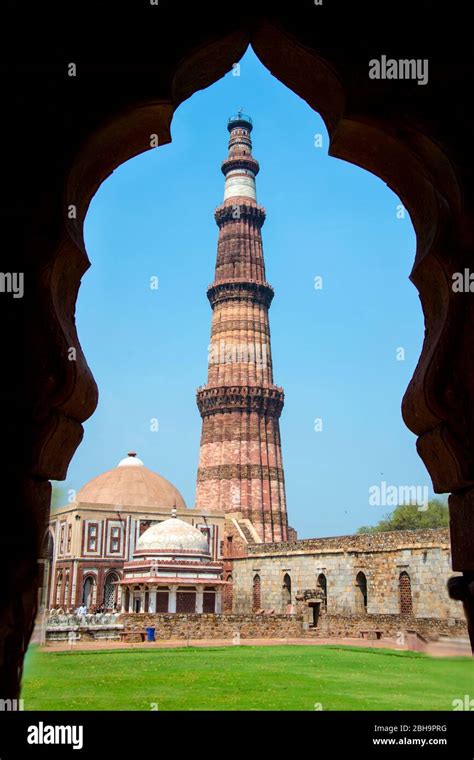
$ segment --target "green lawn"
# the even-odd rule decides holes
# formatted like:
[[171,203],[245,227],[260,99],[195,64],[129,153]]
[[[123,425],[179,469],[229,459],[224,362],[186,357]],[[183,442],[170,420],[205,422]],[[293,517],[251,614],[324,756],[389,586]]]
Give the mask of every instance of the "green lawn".
[[238,646],[221,648],[137,649],[129,650],[47,653],[30,647],[26,663],[22,696],[25,710],[278,710],[314,710],[319,702],[322,710],[451,710],[453,700],[474,692],[474,662],[469,658],[430,658],[421,654],[388,650],[335,646]]

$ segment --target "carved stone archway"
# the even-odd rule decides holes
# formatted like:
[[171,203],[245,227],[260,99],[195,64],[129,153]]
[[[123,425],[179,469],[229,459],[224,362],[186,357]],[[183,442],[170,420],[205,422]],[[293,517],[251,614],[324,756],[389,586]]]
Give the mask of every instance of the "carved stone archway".
[[[37,562],[50,500],[50,479],[65,479],[70,460],[83,436],[82,423],[94,412],[98,391],[79,344],[73,316],[81,277],[89,265],[83,238],[83,224],[90,200],[101,183],[122,162],[150,148],[150,135],[158,134],[160,145],[169,142],[172,116],[178,105],[195,92],[214,83],[238,61],[250,42],[264,66],[322,115],[330,136],[330,154],[359,165],[383,179],[401,199],[411,217],[417,236],[417,251],[411,278],[420,293],[426,328],[422,354],[402,404],[404,421],[418,437],[417,447],[438,492],[452,492],[450,502],[453,567],[466,575],[453,582],[452,593],[473,613],[468,583],[474,580],[474,354],[474,311],[470,294],[453,294],[451,276],[469,265],[473,250],[472,122],[453,122],[440,103],[462,104],[472,73],[472,64],[443,65],[443,52],[436,62],[433,83],[424,89],[411,82],[372,81],[367,75],[368,46],[361,43],[359,33],[375,10],[370,5],[355,8],[349,39],[340,40],[340,17],[332,15],[279,17],[276,11],[267,15],[244,2],[240,13],[228,20],[217,16],[205,1],[195,13],[180,9],[141,29],[136,39],[123,19],[131,65],[115,64],[125,58],[122,39],[109,31],[110,18],[104,9],[103,22],[109,33],[100,37],[101,65],[84,64],[77,82],[68,82],[62,57],[36,81],[34,67],[12,83],[12,103],[20,92],[18,120],[4,138],[13,159],[5,169],[4,184],[12,195],[11,246],[6,246],[5,271],[24,270],[28,297],[21,302],[2,299],[2,317],[9,326],[8,357],[20,373],[3,377],[6,402],[4,432],[19,456],[8,460],[7,476],[14,495],[4,526],[6,552],[1,556],[7,591],[0,603],[0,698],[17,698],[23,657],[30,637],[37,606]],[[66,32],[77,36],[71,45],[85,61],[94,42],[78,25]],[[42,50],[56,50],[44,34],[27,40],[31,48],[23,60],[41,60]],[[411,8],[409,33],[422,40],[427,10],[424,3],[419,12]],[[143,62],[143,48],[160,51],[160,55]],[[32,120],[36,126],[34,145],[28,141]],[[41,24],[49,23],[42,8]]]

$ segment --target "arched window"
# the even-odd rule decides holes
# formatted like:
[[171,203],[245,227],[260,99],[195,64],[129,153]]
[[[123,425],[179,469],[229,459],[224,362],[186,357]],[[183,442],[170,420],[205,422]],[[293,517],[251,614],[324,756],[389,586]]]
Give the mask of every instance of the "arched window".
[[252,607],[254,613],[261,609],[261,581],[260,577],[257,573],[253,579],[253,598]]
[[117,597],[117,589],[118,591],[117,583],[119,579],[117,574],[114,572],[110,572],[106,577],[104,588],[104,595],[103,600],[104,606],[106,610],[113,610],[116,603]]
[[322,591],[324,595],[322,605],[325,610],[327,609],[327,580],[325,575],[322,572],[318,577],[317,581],[317,585],[320,591]]
[[56,589],[56,606],[59,606],[61,603],[61,599],[62,587],[63,577],[62,572],[60,569],[57,574]]
[[85,580],[83,586],[83,593],[82,602],[88,609],[92,605],[93,593],[94,580],[92,576],[88,576]]
[[63,605],[67,608],[69,605],[69,594],[70,578],[69,573],[70,572],[66,571],[65,576],[64,588],[63,601]]
[[399,592],[400,614],[403,615],[408,615],[413,613],[411,585],[410,577],[407,572],[404,571],[400,573],[399,580]]
[[283,609],[285,610],[286,606],[291,604],[291,579],[288,573],[284,574],[282,592]]
[[367,580],[365,574],[362,572],[358,572],[356,579],[356,614],[363,614],[367,612]]
[[232,612],[233,604],[233,589],[232,585],[233,579],[232,574],[227,574],[226,580],[228,585],[224,586],[223,603],[225,613],[226,612]]

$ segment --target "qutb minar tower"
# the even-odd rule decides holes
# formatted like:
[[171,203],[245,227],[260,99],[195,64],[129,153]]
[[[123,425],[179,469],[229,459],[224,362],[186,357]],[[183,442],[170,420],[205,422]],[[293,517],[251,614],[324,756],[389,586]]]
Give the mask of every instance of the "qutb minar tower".
[[221,165],[225,179],[224,202],[216,209],[215,217],[219,230],[217,257],[214,282],[208,288],[207,295],[213,311],[207,385],[197,390],[197,403],[203,421],[197,482],[196,508],[221,510],[226,513],[241,513],[241,517],[249,519],[263,542],[286,541],[288,528],[279,424],[279,419],[284,403],[284,390],[274,384],[273,379],[268,312],[274,293],[266,278],[261,233],[266,211],[257,204],[255,179],[260,166],[252,154],[252,119],[240,112],[229,119],[228,128],[230,135],[228,156]]

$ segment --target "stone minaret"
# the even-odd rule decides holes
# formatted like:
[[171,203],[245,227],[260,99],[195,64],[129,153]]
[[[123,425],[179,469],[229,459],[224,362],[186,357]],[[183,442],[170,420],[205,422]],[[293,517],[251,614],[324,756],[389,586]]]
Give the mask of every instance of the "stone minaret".
[[213,311],[207,385],[197,390],[197,403],[203,422],[197,483],[196,509],[208,508],[228,512],[240,512],[242,517],[250,520],[263,542],[286,540],[288,527],[279,424],[284,398],[283,389],[273,384],[268,310],[275,292],[266,281],[261,233],[266,211],[256,203],[255,177],[260,168],[251,151],[252,119],[240,112],[227,122],[230,135],[228,156],[221,165],[225,179],[224,202],[216,209],[215,217],[219,230],[218,248],[214,282],[208,288],[207,295]]

